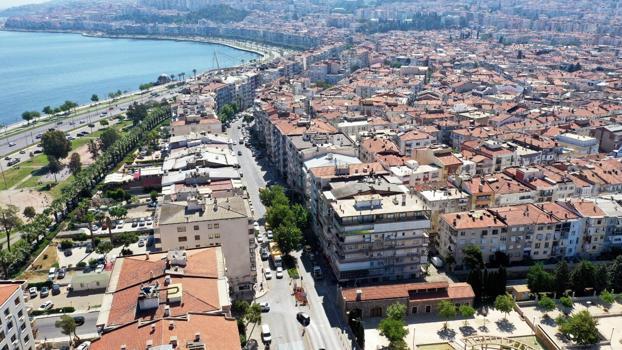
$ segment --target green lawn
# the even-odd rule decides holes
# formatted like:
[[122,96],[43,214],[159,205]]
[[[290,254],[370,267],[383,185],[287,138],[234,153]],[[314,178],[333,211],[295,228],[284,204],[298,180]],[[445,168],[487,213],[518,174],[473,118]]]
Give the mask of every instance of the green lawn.
[[36,168],[21,166],[19,168],[15,167],[7,170],[1,174],[0,179],[0,190],[4,190],[8,189],[12,187],[18,183],[26,177],[31,174],[32,171],[36,170]]

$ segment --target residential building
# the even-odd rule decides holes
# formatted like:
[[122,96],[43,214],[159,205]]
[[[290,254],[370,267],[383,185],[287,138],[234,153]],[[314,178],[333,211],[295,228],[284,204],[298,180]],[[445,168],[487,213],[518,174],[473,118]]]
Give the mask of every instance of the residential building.
[[360,315],[363,319],[385,317],[387,309],[390,305],[397,303],[404,305],[406,310],[406,315],[415,317],[438,313],[438,306],[441,301],[449,301],[457,306],[466,305],[472,306],[475,295],[470,285],[466,283],[451,283],[441,281],[435,282],[395,284],[390,284],[362,287],[340,288],[340,297],[336,300],[345,318],[349,314]]
[[331,190],[323,192],[319,210],[320,224],[318,231],[324,252],[328,259],[335,275],[340,282],[372,283],[386,281],[397,281],[417,278],[422,275],[422,266],[427,263],[428,243],[428,231],[430,227],[429,212],[418,197],[408,194],[404,187],[380,182],[349,182],[331,185]]
[[27,308],[24,298],[26,287],[25,281],[0,281],[0,314],[2,318],[2,322],[0,322],[0,349],[15,350],[35,350],[35,341]]
[[253,285],[256,281],[255,239],[253,227],[253,220],[247,198],[234,196],[221,198],[195,196],[187,200],[174,202],[165,200],[157,209],[155,227],[156,246],[165,251],[194,248],[221,246],[226,265],[226,274],[233,294],[237,296],[250,297],[254,296]]

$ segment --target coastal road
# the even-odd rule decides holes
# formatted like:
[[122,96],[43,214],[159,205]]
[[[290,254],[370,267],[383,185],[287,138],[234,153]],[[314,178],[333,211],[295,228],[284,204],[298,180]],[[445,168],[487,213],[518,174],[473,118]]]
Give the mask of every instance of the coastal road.
[[130,104],[135,102],[142,103],[146,102],[152,99],[160,100],[163,98],[170,98],[176,93],[177,89],[174,90],[161,92],[159,96],[153,97],[148,92],[142,95],[138,95],[128,101],[123,100],[123,96],[119,99],[124,101],[122,102],[101,103],[99,107],[92,111],[84,113],[73,114],[53,122],[43,122],[44,124],[32,128],[0,139],[0,156],[2,157],[39,142],[36,135],[42,134],[51,128],[63,131],[72,130],[82,125],[86,125],[97,122],[112,115],[122,114]]
[[[53,316],[47,316],[33,319],[33,327],[37,330],[36,335],[36,339],[42,341],[46,339],[48,340],[59,339],[59,340],[68,339],[67,335],[62,334],[61,330],[55,326],[56,321],[60,320],[61,315],[57,315]],[[81,337],[97,334],[96,324],[99,311],[94,311],[90,312],[69,314],[73,317],[81,316],[85,318],[85,323],[82,325],[77,327],[76,331],[78,336]]]

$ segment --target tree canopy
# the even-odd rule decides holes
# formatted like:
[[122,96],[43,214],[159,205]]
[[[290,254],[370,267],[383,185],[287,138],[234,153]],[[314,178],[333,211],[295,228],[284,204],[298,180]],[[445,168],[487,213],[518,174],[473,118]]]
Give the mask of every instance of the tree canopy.
[[494,305],[495,309],[496,309],[502,312],[506,315],[505,317],[507,318],[507,314],[509,314],[513,309],[515,305],[515,302],[511,295],[506,294],[504,295],[499,295],[495,300]]
[[470,244],[463,248],[463,255],[464,253],[463,261],[465,265],[468,269],[472,269],[479,268],[483,267],[483,259],[480,247],[475,245]]
[[389,349],[407,349],[404,339],[408,333],[408,330],[404,321],[405,309],[405,305],[398,303],[396,303],[389,306],[386,313],[387,317],[380,322],[378,328],[380,334],[389,340]]
[[116,129],[112,128],[106,128],[102,133],[100,137],[101,147],[103,150],[107,150],[109,148],[120,138],[120,134]]
[[544,270],[544,267],[542,263],[538,263],[530,267],[527,275],[528,287],[533,293],[549,292],[553,290],[555,278],[552,274]]
[[67,139],[65,133],[59,130],[51,130],[44,133],[41,140],[41,144],[43,149],[43,153],[49,156],[52,156],[57,159],[62,159],[66,158],[68,154],[71,149],[71,143]]
[[597,320],[592,317],[586,309],[578,312],[567,318],[558,318],[557,321],[561,333],[567,336],[572,336],[573,341],[580,345],[588,345],[597,343],[599,340],[599,333],[597,327],[598,323]]
[[80,172],[82,165],[81,161],[80,156],[79,154],[74,152],[70,157],[69,168],[73,174],[76,174]]
[[140,121],[147,117],[148,113],[148,107],[147,105],[134,102],[128,108],[126,114],[129,119],[133,121],[134,125],[138,124]]

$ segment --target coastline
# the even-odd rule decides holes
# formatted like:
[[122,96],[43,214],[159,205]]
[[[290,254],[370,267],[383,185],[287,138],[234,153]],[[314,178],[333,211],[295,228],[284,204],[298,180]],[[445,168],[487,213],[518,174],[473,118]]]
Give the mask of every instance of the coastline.
[[185,42],[189,42],[204,43],[227,46],[238,50],[253,53],[261,56],[261,61],[269,61],[295,51],[287,49],[281,47],[268,45],[258,42],[231,39],[215,37],[185,36],[146,35],[137,35],[123,34],[117,35],[100,32],[83,32],[68,30],[39,30],[17,29],[8,28],[4,27],[0,27],[0,31],[15,32],[48,33],[55,33],[78,34],[86,37],[114,39],[149,40],[161,40]]
[[[121,39],[142,40],[161,40],[203,43],[226,46],[238,50],[252,53],[261,56],[256,62],[261,62],[270,61],[292,51],[284,49],[253,42],[227,39],[212,37],[186,37],[139,35],[110,35],[103,33],[85,33],[73,31],[59,30],[25,30],[0,27],[0,31],[13,32],[48,33],[75,34],[95,38]],[[26,125],[25,121],[18,120],[11,123],[7,123],[2,129],[3,132],[0,140],[5,139],[9,131],[22,127]],[[135,95],[141,92],[140,90],[132,90],[118,98],[127,98]],[[40,122],[46,123],[48,119],[55,117],[44,115],[37,119]],[[99,103],[86,103],[78,107],[79,109],[92,107]],[[233,69],[252,64],[252,62],[244,64],[220,69]],[[217,68],[213,68],[196,75],[201,75],[208,74]],[[99,102],[102,103],[109,100],[107,99]]]

